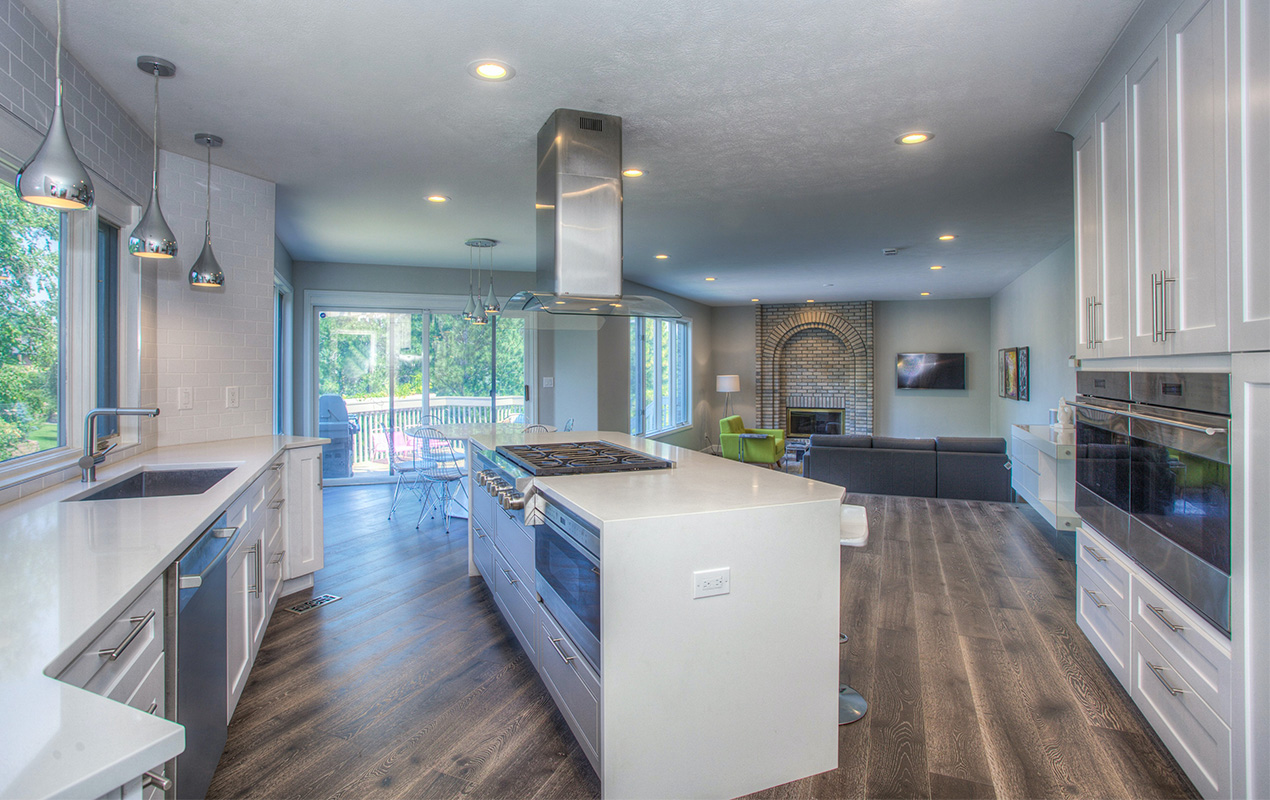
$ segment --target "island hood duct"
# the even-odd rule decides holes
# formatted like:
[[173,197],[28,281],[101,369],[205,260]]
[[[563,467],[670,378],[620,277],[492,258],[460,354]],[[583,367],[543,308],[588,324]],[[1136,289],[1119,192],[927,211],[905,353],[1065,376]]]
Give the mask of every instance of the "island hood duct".
[[558,108],[539,132],[536,209],[537,231],[537,291],[521,291],[508,300],[507,310],[544,311],[550,314],[601,316],[681,317],[679,310],[654,297],[622,295],[622,238],[621,117]]

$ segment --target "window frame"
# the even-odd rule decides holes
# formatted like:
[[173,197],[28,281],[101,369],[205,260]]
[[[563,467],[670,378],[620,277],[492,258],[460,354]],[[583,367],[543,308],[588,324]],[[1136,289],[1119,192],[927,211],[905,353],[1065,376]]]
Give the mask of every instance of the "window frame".
[[[59,408],[61,446],[0,462],[0,491],[76,467],[84,445],[82,419],[96,406],[98,386],[97,339],[97,243],[99,219],[120,228],[117,258],[118,400],[121,405],[137,405],[140,398],[140,340],[141,272],[140,260],[127,254],[124,232],[140,219],[141,207],[94,171],[95,200],[92,210],[63,213],[61,244],[62,267],[59,330],[61,394]],[[21,163],[14,151],[34,151],[42,137],[14,120],[0,120],[0,179],[11,184]],[[109,438],[119,444],[112,457],[140,445],[136,418],[120,419],[119,430]],[[56,476],[58,482],[68,476]]]
[[[632,317],[630,328],[631,385],[629,396],[633,402],[629,412],[631,436],[659,437],[692,428],[692,322],[690,318]],[[644,361],[643,354],[649,335],[648,322],[652,323],[651,373],[654,386],[647,386],[646,376],[650,374],[650,365]],[[667,335],[666,350],[671,359],[669,364],[664,362],[661,343],[664,330]],[[650,388],[652,392],[651,404],[645,400]]]

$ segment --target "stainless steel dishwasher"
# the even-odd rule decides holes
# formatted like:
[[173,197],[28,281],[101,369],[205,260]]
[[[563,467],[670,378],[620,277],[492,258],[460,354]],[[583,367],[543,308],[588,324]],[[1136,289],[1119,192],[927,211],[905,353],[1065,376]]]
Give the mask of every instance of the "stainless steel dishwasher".
[[226,556],[237,536],[239,529],[227,526],[223,515],[176,562],[168,574],[169,639],[175,651],[169,659],[168,696],[171,718],[185,728],[186,748],[173,762],[171,774],[175,784],[172,796],[181,800],[202,800],[206,794],[226,742],[227,677],[226,588]]

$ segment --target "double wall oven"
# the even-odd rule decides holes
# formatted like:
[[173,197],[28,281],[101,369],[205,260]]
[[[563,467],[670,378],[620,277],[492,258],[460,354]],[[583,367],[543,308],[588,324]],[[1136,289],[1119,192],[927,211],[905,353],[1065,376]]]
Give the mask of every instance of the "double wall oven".
[[1226,373],[1080,372],[1076,403],[1076,509],[1088,527],[1092,527],[1140,564],[1229,637],[1230,633],[1231,512],[1230,425],[1230,378]]

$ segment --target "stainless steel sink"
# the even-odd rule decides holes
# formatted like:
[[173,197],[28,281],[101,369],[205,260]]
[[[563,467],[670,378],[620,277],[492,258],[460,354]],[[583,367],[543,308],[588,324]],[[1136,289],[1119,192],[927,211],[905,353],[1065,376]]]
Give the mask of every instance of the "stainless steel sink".
[[68,499],[73,502],[100,500],[191,495],[202,494],[235,470],[234,466],[224,468],[164,469],[144,469],[105,485],[97,490]]

